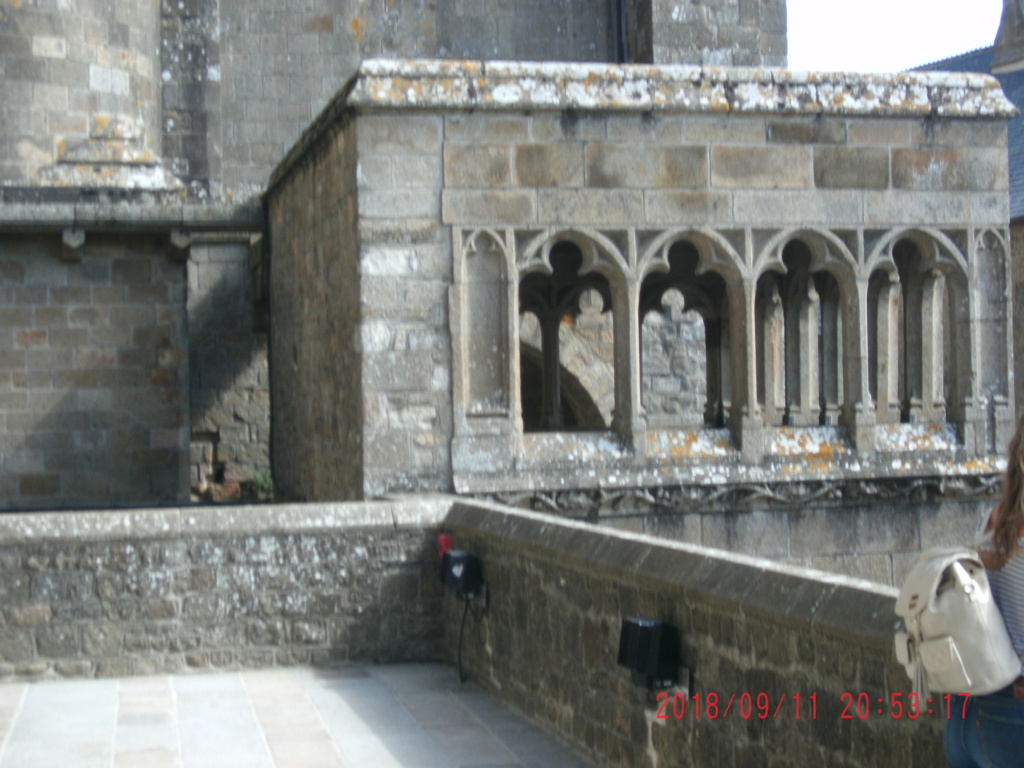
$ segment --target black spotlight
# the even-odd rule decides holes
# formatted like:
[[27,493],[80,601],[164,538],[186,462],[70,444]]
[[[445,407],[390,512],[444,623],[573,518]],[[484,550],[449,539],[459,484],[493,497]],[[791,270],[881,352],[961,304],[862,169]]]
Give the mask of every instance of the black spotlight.
[[677,627],[655,620],[644,618],[627,618],[622,620],[618,657],[618,664],[631,670],[634,682],[650,690],[667,689],[676,684],[680,661],[680,637]]
[[458,599],[472,600],[480,593],[482,586],[482,565],[479,558],[460,550],[449,550],[444,553],[442,559],[441,580],[444,585],[453,591]]

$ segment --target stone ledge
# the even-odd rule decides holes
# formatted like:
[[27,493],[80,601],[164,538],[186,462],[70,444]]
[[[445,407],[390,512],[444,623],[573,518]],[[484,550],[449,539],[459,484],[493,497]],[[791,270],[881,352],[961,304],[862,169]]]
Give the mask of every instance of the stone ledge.
[[0,540],[7,545],[26,542],[75,540],[100,541],[149,538],[164,539],[200,535],[301,533],[358,528],[420,528],[440,526],[454,501],[449,497],[434,496],[421,498],[396,498],[374,502],[322,503],[271,505],[207,506],[127,510],[64,512],[12,513],[0,516]]
[[139,202],[105,203],[41,202],[0,202],[0,230],[41,231],[72,227],[89,230],[142,231],[171,228],[184,228],[190,230],[228,230],[263,231],[263,213],[259,206],[223,204]]

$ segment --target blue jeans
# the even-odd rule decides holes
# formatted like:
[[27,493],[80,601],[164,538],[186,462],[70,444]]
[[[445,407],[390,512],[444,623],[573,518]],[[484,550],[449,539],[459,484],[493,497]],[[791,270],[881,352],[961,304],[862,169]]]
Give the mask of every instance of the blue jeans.
[[950,716],[945,725],[944,738],[947,762],[950,768],[1019,768],[1024,760],[1024,701],[1013,697],[1011,687],[987,696],[970,696],[967,702],[965,716],[961,716],[963,712],[963,697],[953,697]]

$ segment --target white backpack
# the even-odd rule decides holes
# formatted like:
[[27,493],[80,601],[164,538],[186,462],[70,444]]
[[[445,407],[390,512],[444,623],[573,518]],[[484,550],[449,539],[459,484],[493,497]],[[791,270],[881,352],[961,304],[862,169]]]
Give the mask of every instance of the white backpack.
[[924,551],[903,583],[896,604],[896,613],[903,619],[905,631],[897,631],[895,639],[896,655],[913,682],[914,692],[923,697],[929,693],[965,693],[983,695],[1002,689],[1015,680],[1021,671],[1021,662],[1014,650],[998,607],[994,601],[983,564],[975,551],[963,548],[946,548]]

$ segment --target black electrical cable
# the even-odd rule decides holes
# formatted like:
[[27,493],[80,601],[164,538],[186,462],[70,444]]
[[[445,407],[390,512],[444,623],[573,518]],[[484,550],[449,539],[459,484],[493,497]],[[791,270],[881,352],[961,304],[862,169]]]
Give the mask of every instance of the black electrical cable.
[[468,675],[463,672],[462,657],[462,651],[465,626],[470,604],[470,598],[465,598],[465,606],[461,623],[458,644],[458,667],[460,682],[465,683],[468,679]]

